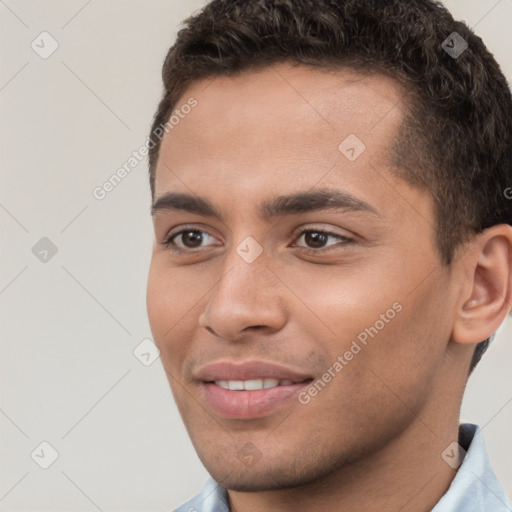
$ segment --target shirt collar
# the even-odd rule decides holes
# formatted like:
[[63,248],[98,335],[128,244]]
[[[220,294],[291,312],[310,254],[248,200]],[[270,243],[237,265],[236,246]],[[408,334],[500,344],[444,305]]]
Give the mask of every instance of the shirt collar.
[[[462,424],[459,428],[459,443],[467,452],[459,469],[448,490],[431,512],[466,512],[470,510],[474,512],[512,512],[512,508],[490,465],[481,430],[477,425],[469,424]],[[227,491],[210,477],[199,494],[173,512],[229,512]]]
[[[459,442],[467,452],[459,469],[448,490],[431,512],[464,512],[468,510],[475,512],[512,512],[512,507],[496,477],[490,465],[481,429],[477,425],[469,424],[461,424],[459,430]],[[465,446],[464,439],[468,442],[469,446]]]

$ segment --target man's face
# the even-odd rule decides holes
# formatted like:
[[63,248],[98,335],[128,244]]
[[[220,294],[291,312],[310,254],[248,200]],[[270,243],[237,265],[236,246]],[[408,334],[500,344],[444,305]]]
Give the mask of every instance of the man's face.
[[[434,247],[434,212],[430,196],[393,176],[389,153],[405,110],[397,84],[383,76],[363,76],[347,70],[329,74],[314,68],[281,65],[259,71],[193,83],[175,108],[194,96],[198,103],[163,139],[156,175],[155,201],[169,193],[183,193],[209,202],[220,216],[188,211],[163,202],[154,214],[155,240],[147,294],[149,321],[178,407],[195,448],[208,471],[222,485],[233,490],[259,490],[306,484],[371,455],[407,429],[424,421],[432,403],[440,398],[438,379],[454,319],[455,288]],[[263,210],[280,196],[315,193],[322,190],[341,193],[345,205],[338,208],[312,208],[316,201],[281,201]],[[162,245],[173,235],[174,246]]]

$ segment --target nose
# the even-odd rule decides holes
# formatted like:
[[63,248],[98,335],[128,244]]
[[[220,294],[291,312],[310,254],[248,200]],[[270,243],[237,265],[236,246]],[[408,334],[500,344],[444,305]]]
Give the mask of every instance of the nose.
[[211,292],[207,305],[199,318],[199,325],[211,333],[225,340],[237,341],[249,331],[257,330],[270,333],[280,330],[285,325],[287,317],[282,290],[283,285],[274,272],[269,268],[267,259],[264,254],[251,263],[247,263],[233,250],[222,268],[223,276]]

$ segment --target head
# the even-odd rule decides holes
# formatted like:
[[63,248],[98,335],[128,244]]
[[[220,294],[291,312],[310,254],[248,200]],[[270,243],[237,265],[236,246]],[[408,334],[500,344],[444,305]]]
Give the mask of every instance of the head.
[[[215,478],[228,487],[243,490],[297,485],[359,460],[388,443],[424,415],[437,416],[441,402],[456,417],[464,383],[510,309],[510,286],[512,203],[506,191],[512,186],[512,98],[505,78],[480,39],[436,2],[383,0],[214,0],[184,24],[163,66],[164,92],[151,129],[150,176],[156,239],[148,285],[148,312],[153,333],[181,415],[202,461]],[[298,400],[254,419],[225,418],[208,409],[201,372],[209,362],[226,360],[271,360],[305,374],[312,381]],[[446,51],[446,42],[455,31],[468,45],[456,58]],[[244,465],[244,450],[265,458],[264,468]]]

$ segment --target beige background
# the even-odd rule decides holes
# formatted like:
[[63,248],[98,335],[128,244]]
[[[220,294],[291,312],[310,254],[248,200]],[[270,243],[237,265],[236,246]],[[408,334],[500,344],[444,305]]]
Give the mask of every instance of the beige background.
[[[139,164],[102,202],[94,198],[91,191],[110,177],[145,141],[160,92],[160,67],[181,19],[203,5],[201,0],[133,1],[107,0],[44,1],[0,0],[1,67],[0,72],[0,155],[1,161],[0,218],[2,230],[0,287],[1,327],[0,383],[0,511],[169,511],[196,493],[207,477],[193,449],[176,410],[159,359],[146,368],[132,353],[142,340],[151,336],[145,310],[145,288],[152,241],[146,159]],[[509,322],[469,382],[461,419],[483,425],[492,463],[508,494],[512,496],[511,445],[512,418],[511,327]],[[465,19],[483,37],[510,79],[512,75],[511,41],[512,1],[452,0],[446,2],[457,17]],[[58,252],[44,264],[31,251],[42,237],[50,238]],[[52,41],[36,37],[46,30],[60,46],[45,60],[30,47],[34,39],[48,52]],[[60,455],[46,471],[32,459],[49,461],[50,450],[39,444],[46,440]]]

